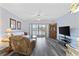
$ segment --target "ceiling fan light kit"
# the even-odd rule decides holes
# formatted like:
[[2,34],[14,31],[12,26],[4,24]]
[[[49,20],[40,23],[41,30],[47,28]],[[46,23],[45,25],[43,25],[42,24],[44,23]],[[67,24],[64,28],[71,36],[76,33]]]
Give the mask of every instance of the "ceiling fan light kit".
[[79,3],[75,3],[71,4],[70,8],[70,12],[73,13],[75,13],[79,11]]

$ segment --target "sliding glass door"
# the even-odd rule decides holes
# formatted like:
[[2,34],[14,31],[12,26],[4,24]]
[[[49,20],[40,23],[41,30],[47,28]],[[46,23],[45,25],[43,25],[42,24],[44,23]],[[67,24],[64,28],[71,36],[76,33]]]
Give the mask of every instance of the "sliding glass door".
[[42,24],[39,24],[38,29],[38,36],[42,36],[41,37],[46,35],[46,25]]
[[31,34],[37,36],[38,34],[38,24],[31,24],[31,28],[32,26],[31,30]]
[[31,28],[30,27],[31,35],[34,36],[41,37],[45,37],[46,35],[47,30],[47,26],[44,24],[30,24]]

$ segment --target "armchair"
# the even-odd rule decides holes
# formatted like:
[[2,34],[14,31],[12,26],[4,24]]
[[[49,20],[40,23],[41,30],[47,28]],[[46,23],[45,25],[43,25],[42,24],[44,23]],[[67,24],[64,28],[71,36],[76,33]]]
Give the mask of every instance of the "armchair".
[[14,52],[25,55],[31,55],[32,52],[34,47],[32,46],[32,42],[30,42],[30,40],[28,38],[20,36],[13,36],[11,37],[10,38],[10,43],[12,48]]

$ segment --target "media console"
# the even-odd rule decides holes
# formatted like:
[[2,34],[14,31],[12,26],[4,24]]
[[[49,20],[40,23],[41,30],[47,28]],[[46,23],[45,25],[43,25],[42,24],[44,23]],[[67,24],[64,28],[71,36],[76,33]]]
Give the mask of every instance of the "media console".
[[67,43],[68,45],[71,41],[71,39],[65,36],[59,36],[59,43],[64,46],[66,46]]

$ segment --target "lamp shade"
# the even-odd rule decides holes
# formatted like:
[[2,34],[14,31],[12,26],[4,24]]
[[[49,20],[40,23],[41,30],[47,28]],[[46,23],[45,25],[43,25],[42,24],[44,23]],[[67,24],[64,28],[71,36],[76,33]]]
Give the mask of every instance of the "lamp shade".
[[4,31],[7,33],[8,33],[12,32],[11,28],[8,28]]

